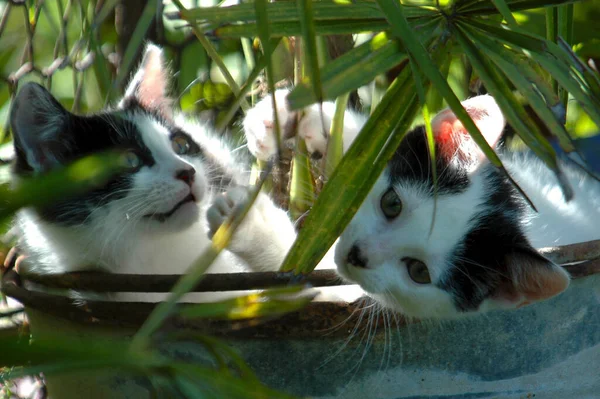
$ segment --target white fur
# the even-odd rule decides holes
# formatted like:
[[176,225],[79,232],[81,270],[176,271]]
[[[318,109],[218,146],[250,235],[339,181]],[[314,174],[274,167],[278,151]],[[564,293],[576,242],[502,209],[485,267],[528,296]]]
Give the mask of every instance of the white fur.
[[[267,96],[257,103],[255,107],[249,110],[243,122],[244,131],[246,136],[249,151],[258,159],[266,161],[277,153],[277,148],[273,120],[272,96]],[[335,103],[326,101],[322,106],[323,113],[321,119],[320,104],[313,104],[304,110],[297,129],[297,133],[305,142],[309,153],[315,153],[326,154],[329,132],[335,111]],[[344,118],[343,150],[346,151],[358,134],[366,120],[365,116],[346,110]],[[275,96],[281,136],[284,140],[285,126],[293,119],[297,114],[289,109],[286,98],[289,93],[289,89],[280,89],[275,92]],[[322,132],[325,127],[326,133]]]
[[[450,196],[439,196],[434,226],[431,231],[434,203],[430,195],[417,185],[401,184],[394,186],[403,203],[402,215],[390,222],[385,219],[380,209],[380,197],[388,189],[387,170],[382,174],[342,235],[318,267],[323,268],[331,267],[332,257],[341,276],[359,283],[367,293],[388,307],[410,316],[439,318],[460,316],[453,303],[451,295],[433,285],[423,285],[412,282],[401,258],[411,257],[424,261],[428,266],[433,282],[449,267],[444,261],[470,228],[475,204],[481,204],[486,194],[480,161],[469,169],[472,182],[467,192]],[[600,215],[600,183],[569,167],[565,167],[565,172],[575,191],[574,201],[566,203],[552,173],[539,161],[530,156],[508,153],[502,157],[506,167],[540,210],[538,214],[531,213],[523,222],[526,226],[527,237],[536,248],[600,239],[600,230],[597,226]],[[307,141],[307,147],[320,150],[324,145],[318,138],[322,129],[317,105],[305,109],[298,134]],[[271,119],[270,98],[266,97],[249,115],[244,124],[250,149],[258,147],[256,141],[269,136],[256,137],[254,124],[262,126]],[[277,252],[267,251],[257,265],[252,258],[247,259],[254,268],[277,270],[294,240],[293,235],[285,234],[276,242]],[[492,120],[483,120],[476,123],[493,146],[502,131],[504,120],[493,98],[486,96],[483,100],[494,115]],[[280,212],[267,213],[261,211],[260,224],[254,224],[254,228],[268,231],[267,223],[272,226],[271,238],[281,229],[290,232],[291,221]],[[366,120],[347,111],[345,119],[345,149],[347,149]],[[359,268],[347,265],[346,258],[351,246],[358,241],[369,260],[369,268]],[[244,241],[234,242],[233,251],[243,257],[245,249],[239,247],[255,248],[258,242],[251,241],[252,234],[246,233]],[[478,309],[483,311],[507,306],[506,304],[487,298]],[[329,124],[335,108],[331,102],[323,105],[324,118]],[[481,159],[481,151],[468,142],[469,148],[467,154],[477,151],[476,156]],[[278,91],[276,95],[279,102],[288,91]],[[280,119],[291,118],[280,110]],[[252,221],[260,218],[251,215],[246,230]],[[433,122],[438,123],[445,118],[443,114]],[[472,100],[463,103],[468,111]],[[429,167],[429,165],[416,165],[413,167]]]

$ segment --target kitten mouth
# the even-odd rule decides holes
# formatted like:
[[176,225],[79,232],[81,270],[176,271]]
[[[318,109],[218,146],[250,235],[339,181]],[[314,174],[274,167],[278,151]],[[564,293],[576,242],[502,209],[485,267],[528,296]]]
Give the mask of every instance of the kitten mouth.
[[167,212],[163,213],[157,213],[149,215],[145,215],[144,217],[156,220],[160,222],[164,222],[171,216],[180,208],[184,205],[189,202],[196,202],[195,196],[191,193],[175,205],[172,209]]

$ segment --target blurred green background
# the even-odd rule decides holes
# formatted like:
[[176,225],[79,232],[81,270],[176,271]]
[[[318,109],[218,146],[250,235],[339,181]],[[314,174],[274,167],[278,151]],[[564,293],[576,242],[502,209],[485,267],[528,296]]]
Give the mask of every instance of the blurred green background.
[[[63,0],[41,1],[28,0],[23,2],[0,2],[0,130],[3,141],[9,140],[6,129],[12,94],[21,84],[32,79],[45,84],[64,105],[78,112],[96,111],[116,99],[135,64],[135,60],[122,71],[118,68],[134,29],[146,8],[152,8],[151,20],[145,36],[165,48],[174,78],[172,92],[184,112],[197,114],[208,109],[218,112],[227,106],[233,97],[219,69],[207,55],[203,47],[183,21],[171,21],[164,15],[177,9],[169,0],[165,1],[162,7],[158,2],[138,0],[127,1],[93,0]],[[573,49],[585,59],[600,59],[600,0],[589,0],[574,4]],[[211,41],[222,58],[238,85],[243,85],[259,49],[252,39],[219,38]],[[570,103],[567,128],[575,136],[586,136],[595,133],[597,129],[587,116]],[[545,10],[538,9],[514,13],[517,21],[529,31],[545,36]],[[293,65],[291,56],[286,50],[290,44],[285,40],[276,52],[275,81],[293,77]],[[465,65],[456,58],[451,68],[450,81],[457,92],[467,96]],[[219,5],[215,0],[189,0],[181,2],[188,8]],[[30,48],[33,50],[34,68],[30,73],[17,73],[28,61]],[[49,68],[55,69],[51,75],[47,77]],[[59,61],[68,56],[67,63]],[[217,115],[213,112],[208,114],[209,118]],[[19,79],[14,80],[16,71]]]

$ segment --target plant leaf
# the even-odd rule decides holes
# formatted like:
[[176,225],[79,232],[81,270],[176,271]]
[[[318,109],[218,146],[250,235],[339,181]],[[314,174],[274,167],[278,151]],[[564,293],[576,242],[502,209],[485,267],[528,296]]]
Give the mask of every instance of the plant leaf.
[[470,40],[459,26],[454,30],[456,33],[455,37],[489,91],[498,103],[508,121],[515,129],[519,135],[531,149],[556,175],[563,191],[564,196],[568,200],[572,199],[573,193],[572,188],[559,166],[554,150],[547,140],[545,140],[514,95],[504,83],[496,71],[490,64],[488,60],[479,51],[477,45]]
[[[384,34],[379,34],[372,39],[343,55],[324,66],[321,73],[322,79],[323,100],[332,100],[339,96],[349,92],[370,82],[377,76],[403,61],[407,57],[397,40],[391,40]],[[291,109],[301,109],[318,101],[310,85],[301,83],[288,95],[287,99]]]
[[403,72],[392,84],[379,105],[362,129],[319,196],[315,205],[305,220],[304,226],[280,269],[285,272],[293,270],[295,274],[308,273],[312,270],[348,224],[404,136],[418,109],[418,103],[414,89],[414,82],[410,77],[410,73],[406,67]]
[[248,202],[244,208],[232,213],[214,234],[211,244],[188,269],[186,273],[180,278],[173,288],[170,295],[166,301],[160,303],[151,313],[132,339],[131,344],[132,350],[138,350],[146,346],[152,334],[159,328],[162,323],[171,313],[175,307],[177,301],[185,294],[191,291],[202,278],[204,274],[219,254],[228,244],[233,234],[244,218],[253,204],[260,191],[265,180],[269,173],[265,173],[259,181],[253,188]]
[[0,219],[8,217],[22,207],[29,206],[37,207],[51,204],[52,202],[62,200],[70,196],[81,194],[105,184],[116,174],[124,170],[119,153],[109,152],[108,153],[91,155],[74,162],[69,166],[51,171],[43,175],[21,179],[16,187],[12,188],[8,185],[0,185],[0,200],[2,204],[0,208]]
[[184,307],[177,313],[184,318],[209,318],[235,320],[241,320],[259,318],[268,318],[277,317],[287,313],[297,311],[312,301],[315,295],[305,295],[298,296],[304,288],[303,286],[290,286],[283,288],[275,288],[245,295],[217,302],[205,303],[190,305]]
[[[223,60],[214,47],[207,38],[199,27],[192,21],[190,25],[195,36],[202,45],[211,59],[218,67],[230,88],[233,93],[238,97],[240,93],[239,87],[227,68]],[[173,4],[179,9],[180,13],[186,13],[186,9],[179,0],[173,0]],[[247,111],[250,107],[245,98],[241,97],[241,106],[244,111]]]
[[[542,88],[545,83],[539,79],[531,68],[515,54],[511,51],[503,47],[486,36],[463,25],[463,28],[471,39],[477,42],[478,47],[485,50],[486,56],[490,58],[513,84],[525,97],[529,103],[555,136],[559,139],[561,147],[568,153],[575,150],[572,140],[564,126],[557,118],[551,108],[552,104],[545,102],[536,89]],[[538,141],[544,138],[537,137]]]

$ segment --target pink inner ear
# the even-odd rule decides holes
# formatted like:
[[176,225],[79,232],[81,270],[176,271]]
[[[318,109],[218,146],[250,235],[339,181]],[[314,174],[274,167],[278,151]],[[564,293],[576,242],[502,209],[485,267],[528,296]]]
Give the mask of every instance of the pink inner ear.
[[153,46],[148,48],[143,61],[143,76],[138,89],[138,101],[144,106],[150,108],[162,109],[164,106],[163,102],[166,101],[166,93],[165,93],[167,81],[164,71],[162,56],[160,49]]
[[[434,128],[435,138],[438,143],[441,150],[441,156],[450,159],[455,155],[460,145],[461,141],[465,139],[463,136],[466,132],[461,122],[457,118],[452,119],[450,118],[440,120],[438,125]],[[445,111],[450,113],[453,118],[454,114],[450,111]]]
[[533,256],[529,254],[518,252],[507,257],[507,264],[511,275],[511,279],[504,282],[500,287],[496,295],[496,300],[510,304],[514,307],[519,308],[529,304],[551,298],[563,292],[568,286],[570,281],[570,277],[562,268],[539,256]]
[[[471,138],[463,125],[453,112],[449,109],[445,109],[436,115],[432,122],[432,128],[442,156],[450,159],[457,155],[462,161],[471,162],[479,162],[485,157],[483,153]],[[471,117],[489,144],[494,147],[500,138],[505,125],[505,121],[501,111],[494,99],[488,95],[482,95],[463,101],[462,104],[467,112]]]

